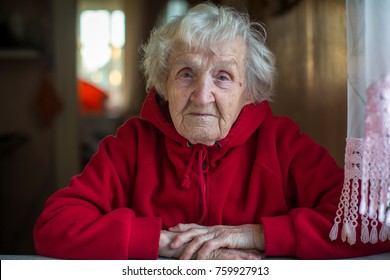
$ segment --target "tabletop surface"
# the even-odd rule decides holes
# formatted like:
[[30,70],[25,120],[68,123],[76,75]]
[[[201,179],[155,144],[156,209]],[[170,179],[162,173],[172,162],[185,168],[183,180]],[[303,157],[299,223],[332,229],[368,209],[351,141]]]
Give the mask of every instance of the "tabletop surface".
[[[37,255],[0,255],[0,260],[55,260],[57,259],[53,258]],[[354,258],[350,258],[353,260],[390,260],[390,252],[385,252],[387,253],[372,255]],[[295,258],[283,257],[273,257],[271,258],[265,258],[265,260],[291,260]],[[167,259],[165,258],[160,258],[163,259]]]

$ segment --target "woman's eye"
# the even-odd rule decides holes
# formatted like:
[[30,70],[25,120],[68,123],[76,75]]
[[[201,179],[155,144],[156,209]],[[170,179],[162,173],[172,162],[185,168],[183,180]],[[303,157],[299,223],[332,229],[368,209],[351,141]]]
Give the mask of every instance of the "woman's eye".
[[180,78],[181,77],[185,79],[189,79],[193,77],[193,75],[189,72],[183,72],[180,74]]
[[218,80],[223,81],[229,81],[230,80],[229,76],[225,74],[222,74],[218,76]]

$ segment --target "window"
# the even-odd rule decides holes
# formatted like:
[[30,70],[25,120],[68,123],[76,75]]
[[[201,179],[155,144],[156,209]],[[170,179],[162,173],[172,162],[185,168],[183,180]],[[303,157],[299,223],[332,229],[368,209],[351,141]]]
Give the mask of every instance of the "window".
[[[104,112],[111,115],[118,115],[125,109],[123,80],[124,64],[125,26],[125,15],[119,5],[115,5],[116,1],[109,1],[110,6],[107,6],[107,1],[80,1],[79,23],[78,34],[77,73],[80,84],[80,92],[81,108],[84,113],[99,112]],[[89,5],[91,2],[99,4]]]

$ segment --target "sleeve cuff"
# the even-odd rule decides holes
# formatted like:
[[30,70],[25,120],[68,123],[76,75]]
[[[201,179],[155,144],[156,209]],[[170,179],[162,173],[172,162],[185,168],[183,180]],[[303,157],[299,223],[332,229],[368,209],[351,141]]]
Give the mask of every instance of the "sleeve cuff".
[[296,245],[296,240],[294,230],[290,216],[276,216],[278,217],[263,218],[262,221],[264,228],[265,250],[266,256],[288,256],[295,255]]
[[152,218],[135,218],[132,222],[131,231],[129,239],[129,252],[129,259],[158,259],[158,253],[160,234],[162,226],[162,220],[159,218]]

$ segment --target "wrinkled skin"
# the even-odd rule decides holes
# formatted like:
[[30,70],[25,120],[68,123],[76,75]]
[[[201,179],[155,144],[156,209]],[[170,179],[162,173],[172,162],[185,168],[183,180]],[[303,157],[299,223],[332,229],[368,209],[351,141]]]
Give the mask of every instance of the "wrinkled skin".
[[169,110],[174,126],[179,133],[193,144],[213,145],[217,141],[226,137],[244,106],[252,102],[252,98],[245,91],[245,47],[241,40],[236,40],[221,46],[217,54],[189,50],[183,47],[177,47],[170,60],[170,69],[167,81],[165,97],[169,105]]
[[209,259],[233,259],[242,260],[247,259],[251,260],[264,258],[262,252],[264,249],[263,230],[261,225],[252,225],[250,224],[238,226],[205,226],[194,224],[180,224],[166,231],[161,231],[160,242],[159,256],[181,259],[200,259],[204,260]]

